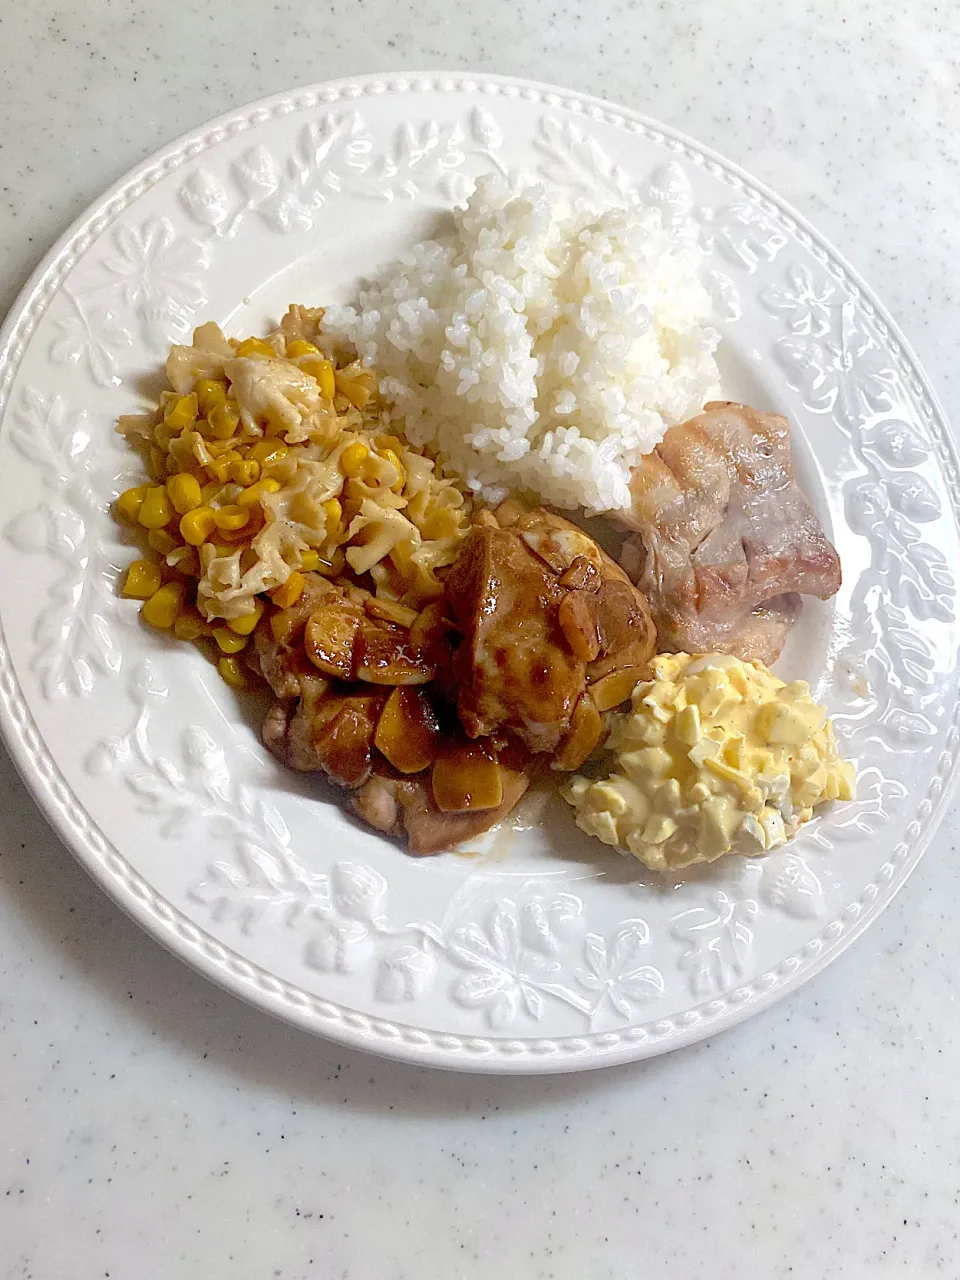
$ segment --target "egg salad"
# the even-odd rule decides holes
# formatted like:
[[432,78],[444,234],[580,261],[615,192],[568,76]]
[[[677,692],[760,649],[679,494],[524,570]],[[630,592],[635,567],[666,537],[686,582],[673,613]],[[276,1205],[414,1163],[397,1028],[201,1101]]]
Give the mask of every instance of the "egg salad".
[[653,679],[636,685],[630,713],[616,717],[607,745],[617,756],[618,770],[600,781],[578,775],[563,791],[575,809],[577,825],[588,834],[629,851],[649,868],[660,871],[716,860],[724,854],[758,855],[782,845],[825,801],[854,799],[855,775],[853,764],[840,759],[832,727],[804,681],[783,682],[759,662],[748,663],[729,655],[661,654],[653,660]]

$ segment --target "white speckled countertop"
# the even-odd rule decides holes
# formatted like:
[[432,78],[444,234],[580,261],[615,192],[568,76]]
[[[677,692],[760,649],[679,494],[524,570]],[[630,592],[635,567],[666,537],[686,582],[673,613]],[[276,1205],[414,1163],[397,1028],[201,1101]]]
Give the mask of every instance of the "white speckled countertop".
[[[102,896],[47,829],[3,755],[0,836],[0,1280],[215,1278],[238,1280],[484,1280],[488,1277],[618,1280],[655,1273],[680,1280],[915,1278],[958,1275],[960,1096],[956,919],[960,904],[956,806],[910,885],[874,929],[802,992],[715,1041],[631,1068],[541,1081],[443,1076],[351,1054],[277,1024],[214,988],[161,950]],[[156,146],[234,105],[299,83],[367,71],[467,67],[551,80],[630,104],[698,137],[765,179],[813,219],[867,277],[904,325],[955,420],[960,396],[956,299],[960,256],[960,29],[948,6],[917,0],[788,0],[780,5],[622,0],[580,6],[560,0],[333,0],[329,3],[171,0],[163,7],[126,0],[0,0],[0,244],[0,312],[65,225],[108,184]]]

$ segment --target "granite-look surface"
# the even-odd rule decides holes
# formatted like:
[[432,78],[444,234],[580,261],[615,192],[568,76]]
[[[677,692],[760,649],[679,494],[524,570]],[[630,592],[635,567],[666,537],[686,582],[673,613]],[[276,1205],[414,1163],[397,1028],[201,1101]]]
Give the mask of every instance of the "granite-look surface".
[[[419,1280],[501,1277],[624,1280],[653,1273],[681,1280],[919,1278],[960,1273],[960,1094],[956,920],[960,903],[955,808],[911,884],[878,924],[829,970],[783,1004],[707,1044],[629,1068],[542,1081],[444,1076],[348,1053],[284,1027],[226,996],[165,953],[113,907],[57,843],[3,757],[0,835],[0,1278]],[[948,5],[900,3],[673,4],[623,0],[579,6],[542,0],[488,0],[484,5],[422,0],[333,0],[328,4],[171,0],[166,4],[0,0],[0,309],[5,309],[44,250],[98,192],[155,147],[231,106],[300,83],[365,71],[468,67],[551,80],[630,104],[698,137],[772,184],[835,241],[895,312],[955,418],[960,387],[956,301],[960,252],[960,28]]]

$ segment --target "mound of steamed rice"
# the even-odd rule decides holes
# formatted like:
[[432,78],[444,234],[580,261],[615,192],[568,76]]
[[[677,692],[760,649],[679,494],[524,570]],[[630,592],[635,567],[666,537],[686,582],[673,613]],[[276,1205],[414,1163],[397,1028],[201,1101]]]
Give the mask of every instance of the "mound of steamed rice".
[[601,209],[571,204],[557,192],[525,179],[482,178],[465,208],[456,211],[454,236],[417,245],[360,292],[355,305],[326,310],[324,329],[354,345],[362,359],[379,371],[381,391],[410,442],[436,450],[444,464],[489,502],[500,501],[509,491],[528,490],[557,507],[598,512],[627,507],[630,468],[660,441],[668,427],[698,412],[719,390],[709,296],[697,278],[697,252],[667,229],[654,208]]

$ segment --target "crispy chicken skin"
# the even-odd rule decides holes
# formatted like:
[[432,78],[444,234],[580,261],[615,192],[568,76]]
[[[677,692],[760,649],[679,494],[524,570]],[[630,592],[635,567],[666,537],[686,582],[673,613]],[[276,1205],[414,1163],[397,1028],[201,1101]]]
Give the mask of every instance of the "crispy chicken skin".
[[798,596],[806,594],[825,599],[836,593],[841,581],[839,558],[795,479],[787,419],[732,402],[710,402],[701,415],[669,430],[658,448],[635,469],[632,482],[633,507],[622,519],[638,534],[625,548],[624,563],[651,604],[661,650],[693,652],[726,651],[748,660],[775,661],[799,610]]

